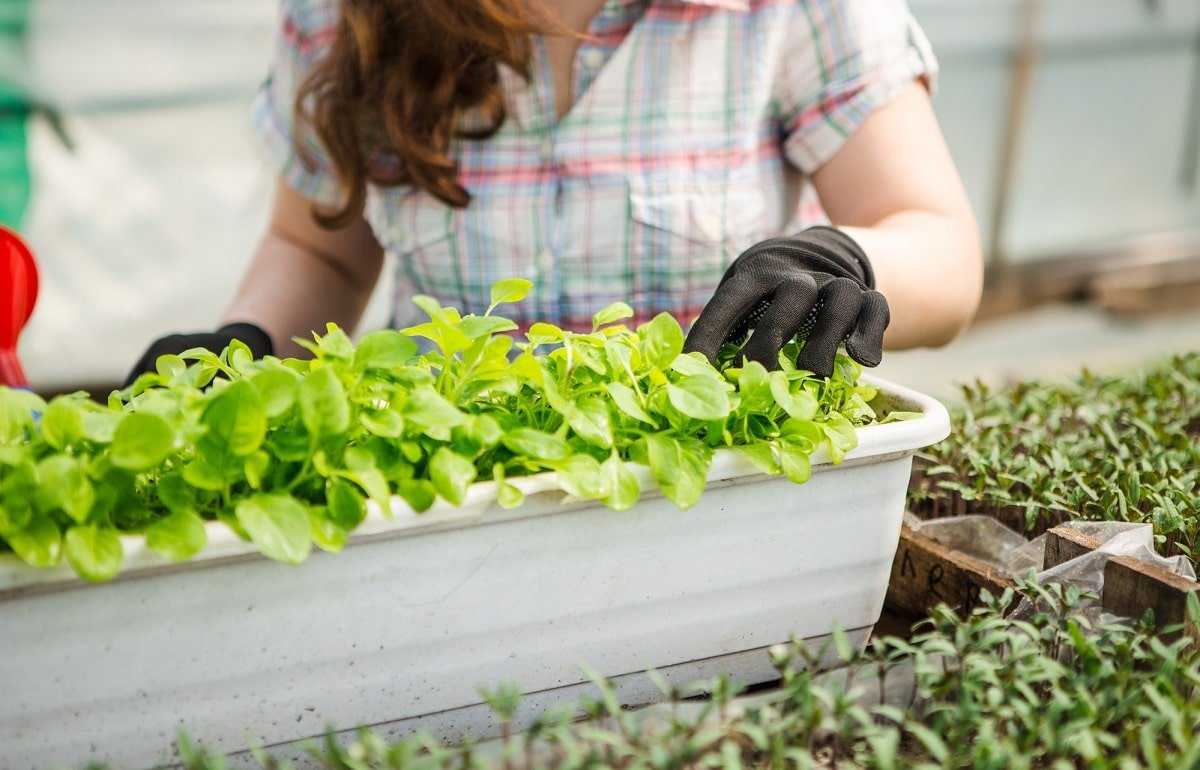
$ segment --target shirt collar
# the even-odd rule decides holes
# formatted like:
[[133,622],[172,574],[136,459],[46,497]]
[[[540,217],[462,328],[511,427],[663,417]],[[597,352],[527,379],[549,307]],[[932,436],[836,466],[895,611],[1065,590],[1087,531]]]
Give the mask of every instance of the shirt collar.
[[[688,5],[706,6],[716,9],[741,12],[748,12],[750,9],[750,0],[651,0],[655,2],[672,3],[677,3]],[[642,2],[646,0],[620,0],[621,5],[632,5]]]
[[689,4],[714,7],[718,9],[734,11],[750,11],[750,0],[679,0],[685,4]]

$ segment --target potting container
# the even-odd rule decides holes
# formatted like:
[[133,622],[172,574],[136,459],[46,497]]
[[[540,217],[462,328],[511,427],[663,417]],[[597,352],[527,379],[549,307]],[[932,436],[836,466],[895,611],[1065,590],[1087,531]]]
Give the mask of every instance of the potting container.
[[424,728],[443,738],[488,734],[492,724],[476,687],[515,682],[525,690],[524,714],[579,695],[588,685],[580,663],[618,681],[621,697],[631,704],[653,700],[657,691],[640,672],[653,667],[678,684],[728,673],[751,684],[774,678],[766,648],[794,637],[818,644],[838,625],[861,645],[879,616],[899,533],[913,452],[948,435],[947,411],[932,398],[878,381],[890,409],[921,412],[921,418],[861,428],[858,446],[837,466],[815,455],[812,479],[803,485],[763,474],[733,450],[717,452],[701,503],[684,512],[662,497],[644,467],[642,502],[626,513],[566,497],[550,474],[513,480],[528,494],[524,504],[507,512],[495,503],[493,482],[476,483],[461,507],[439,506],[418,515],[397,499],[391,519],[374,510],[340,555],[317,553],[299,568],[271,562],[220,524],[209,524],[209,546],[194,561],[172,565],[127,537],[125,570],[110,584],[86,585],[68,571],[27,568],[11,554],[0,556],[0,763],[7,770],[68,766],[99,759],[128,770],[171,762],[173,740],[180,727],[211,749],[234,753],[255,745],[280,747],[327,731],[369,725],[389,736]]

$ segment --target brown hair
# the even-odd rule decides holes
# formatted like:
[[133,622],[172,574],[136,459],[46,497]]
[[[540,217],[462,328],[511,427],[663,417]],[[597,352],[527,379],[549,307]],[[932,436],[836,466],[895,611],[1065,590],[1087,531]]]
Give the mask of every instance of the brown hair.
[[[326,227],[345,226],[362,211],[368,182],[384,186],[415,185],[454,207],[465,207],[471,197],[458,180],[458,167],[448,152],[453,138],[486,139],[498,131],[507,116],[497,66],[505,65],[528,78],[532,49],[531,35],[562,29],[536,0],[340,0],[340,21],[331,45],[298,89],[293,110],[299,134],[310,130],[319,140],[338,172],[345,196],[342,207],[331,213],[313,211],[317,221]],[[470,129],[460,128],[460,121],[467,110],[478,110]],[[311,165],[311,154],[296,140],[297,153]]]

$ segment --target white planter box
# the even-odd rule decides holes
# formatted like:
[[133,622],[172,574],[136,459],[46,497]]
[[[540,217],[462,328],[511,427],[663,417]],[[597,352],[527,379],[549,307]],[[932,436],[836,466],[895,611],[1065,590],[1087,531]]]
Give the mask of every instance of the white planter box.
[[583,661],[623,683],[622,697],[632,703],[653,699],[642,670],[658,667],[679,684],[727,671],[750,683],[773,676],[765,648],[794,636],[819,641],[838,623],[861,644],[879,616],[897,543],[913,451],[946,437],[950,426],[944,408],[933,399],[880,382],[896,408],[924,412],[921,419],[860,429],[858,446],[839,467],[817,456],[811,481],[801,486],[759,473],[735,452],[717,453],[701,504],[684,513],[660,496],[646,473],[642,503],[622,515],[594,503],[566,500],[549,475],[518,480],[530,495],[520,508],[506,512],[494,504],[492,483],[477,483],[461,508],[439,507],[418,516],[398,502],[393,521],[373,512],[342,555],[316,554],[300,568],[268,561],[220,525],[211,526],[209,548],[192,563],[169,565],[130,538],[125,572],[110,584],[86,585],[64,570],[33,570],[9,555],[0,558],[0,742],[5,770],[80,765],[103,759],[124,770],[149,767],[171,760],[171,742],[181,725],[210,748],[232,753],[253,744],[277,746],[339,728],[371,725],[391,736],[423,727],[445,737],[487,732],[489,721],[475,687],[511,680],[525,688],[527,712],[581,693]]

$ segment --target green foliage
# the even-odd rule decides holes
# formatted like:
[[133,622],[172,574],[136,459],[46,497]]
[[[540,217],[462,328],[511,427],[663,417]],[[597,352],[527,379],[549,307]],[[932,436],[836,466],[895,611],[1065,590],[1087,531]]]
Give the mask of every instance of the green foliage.
[[[731,369],[734,350],[725,350],[718,368],[697,354],[683,355],[684,334],[675,320],[664,313],[634,331],[618,323],[633,312],[620,302],[596,313],[593,333],[579,334],[536,323],[521,342],[513,339],[514,322],[490,314],[497,305],[523,299],[530,283],[513,279],[496,284],[487,316],[465,316],[424,296],[415,299],[430,321],[403,331],[372,331],[357,346],[332,324],[325,335],[301,342],[314,354],[311,360],[253,359],[239,341],[220,353],[199,349],[160,358],[156,368],[100,406],[79,393],[46,402],[25,391],[0,389],[0,543],[32,566],[53,566],[65,558],[85,579],[102,581],[118,573],[123,559],[120,534],[143,534],[149,547],[171,560],[188,560],[206,545],[205,521],[221,521],[272,559],[298,564],[316,547],[337,552],[373,507],[390,516],[393,494],[423,512],[439,498],[460,505],[476,479],[493,480],[500,505],[513,508],[523,499],[515,477],[550,472],[567,493],[626,511],[643,492],[629,463],[647,465],[663,494],[683,509],[698,502],[716,448],[739,447],[764,471],[802,483],[810,475],[810,455],[824,446],[836,463],[856,441],[854,427],[874,420],[874,389],[858,383],[860,368],[844,355],[828,381],[795,370],[796,342],[786,348],[779,371],[769,373],[758,364]],[[435,348],[419,356],[414,337],[426,337]]]
[[[540,714],[522,734],[509,735],[508,726],[519,712],[520,690],[510,685],[480,692],[494,711],[504,736],[496,746],[444,745],[423,734],[391,743],[365,728],[348,747],[332,739],[311,748],[311,765],[328,770],[476,770],[620,768],[858,768],[878,770],[913,770],[933,768],[1090,768],[1097,770],[1148,768],[1194,768],[1200,766],[1200,652],[1187,638],[1165,643],[1145,625],[1090,621],[1080,607],[1082,597],[1076,589],[1025,583],[1018,590],[1035,608],[1023,621],[1004,617],[1014,595],[985,596],[985,604],[964,618],[943,606],[908,640],[884,636],[858,652],[836,631],[832,650],[811,652],[798,643],[771,648],[782,684],[775,694],[737,701],[738,689],[721,678],[676,690],[651,671],[669,706],[641,713],[624,709],[611,683],[593,676],[599,696]],[[178,743],[186,770],[219,770],[225,760],[193,747],[185,738]],[[826,675],[817,669],[823,652],[835,652],[846,668]],[[262,767],[279,767],[267,753],[258,752]]]
[[956,432],[948,440],[920,454],[926,480],[912,491],[911,502],[920,513],[932,514],[974,512],[1009,514],[1013,524],[1035,530],[1066,518],[1150,522],[1165,554],[1183,553],[1200,564],[1200,353],[1193,352],[1123,376],[1098,376],[1086,371],[1068,382],[1027,382],[994,391],[981,383],[963,389],[963,402],[951,410]]

